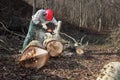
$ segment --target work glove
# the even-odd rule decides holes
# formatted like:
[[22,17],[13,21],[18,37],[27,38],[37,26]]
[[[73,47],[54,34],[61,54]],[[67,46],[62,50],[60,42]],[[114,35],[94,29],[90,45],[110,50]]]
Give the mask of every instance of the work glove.
[[42,23],[42,28],[44,28],[46,30],[47,29],[47,25],[44,23]]
[[56,28],[54,31],[53,29],[53,34],[56,34],[57,32]]
[[53,31],[54,34],[58,33],[60,29],[61,25],[61,21],[58,21],[56,25],[56,27]]

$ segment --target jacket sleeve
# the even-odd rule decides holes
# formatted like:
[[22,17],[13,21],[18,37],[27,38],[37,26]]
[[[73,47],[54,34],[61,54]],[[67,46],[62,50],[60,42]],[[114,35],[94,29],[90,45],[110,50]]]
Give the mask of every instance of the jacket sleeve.
[[30,40],[33,35],[33,28],[35,25],[32,21],[31,19],[30,23],[27,35],[24,41],[22,48],[23,51],[28,44],[29,44]]
[[57,26],[58,23],[56,19],[55,20],[54,16],[51,22],[52,23]]
[[43,13],[46,11],[42,9],[39,10],[35,13],[36,14],[32,16],[32,20],[35,24],[39,24],[42,20],[43,16]]

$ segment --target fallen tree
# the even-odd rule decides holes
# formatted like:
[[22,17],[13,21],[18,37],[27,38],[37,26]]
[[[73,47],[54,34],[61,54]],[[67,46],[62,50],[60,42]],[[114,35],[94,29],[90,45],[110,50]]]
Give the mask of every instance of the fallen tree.
[[22,66],[27,67],[31,67],[39,69],[40,68],[45,65],[48,60],[49,56],[49,55],[53,57],[58,56],[63,50],[63,44],[59,41],[57,41],[61,39],[59,35],[59,31],[61,24],[61,22],[58,22],[59,25],[58,26],[56,30],[56,33],[53,35],[49,33],[46,33],[46,37],[45,35],[43,44],[44,45],[40,44],[40,42],[35,40],[36,41],[31,41],[28,45],[23,51],[20,57],[19,56],[19,61]]
[[101,70],[99,75],[96,80],[120,80],[120,62],[111,62],[107,64],[106,64]]
[[39,41],[34,41],[30,42],[30,43],[20,56],[19,61],[21,65],[28,68],[29,67],[37,68],[38,69],[44,66],[48,60],[49,57],[48,52],[48,51],[42,48],[38,45],[39,43]]
[[[31,67],[39,69],[40,68],[45,65],[48,60],[49,56],[54,57],[59,56],[65,48],[68,48],[64,46],[66,45],[65,44],[69,45],[75,49],[76,53],[80,55],[84,53],[83,49],[82,51],[83,45],[82,46],[81,42],[78,42],[73,38],[70,36],[66,34],[67,37],[71,38],[74,42],[72,44],[74,45],[70,45],[68,41],[65,40],[61,38],[60,33],[61,21],[58,21],[58,25],[54,32],[54,34],[48,33],[46,33],[45,37],[44,35],[44,39],[43,44],[40,44],[40,42],[36,40],[29,43],[28,45],[23,51],[19,59],[20,64],[25,67]],[[84,39],[82,37],[81,41]]]

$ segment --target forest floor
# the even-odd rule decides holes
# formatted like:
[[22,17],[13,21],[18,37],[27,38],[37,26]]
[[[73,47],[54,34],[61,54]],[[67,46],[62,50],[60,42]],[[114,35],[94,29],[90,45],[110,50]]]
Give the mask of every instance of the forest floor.
[[12,56],[18,54],[18,51],[21,47],[23,39],[22,41],[18,36],[9,35],[5,36],[0,36],[1,43],[0,44],[1,45],[0,48],[0,80],[95,80],[99,73],[101,68],[106,64],[112,61],[120,61],[120,54],[118,53],[111,52],[109,48],[102,45],[89,45],[85,50],[85,51],[84,55],[77,55],[74,51],[73,53],[70,57],[70,55],[63,55],[65,54],[69,54],[72,52],[61,53],[63,54],[58,57],[54,58],[50,58],[46,65],[40,69],[39,70],[31,69],[29,67],[29,69],[21,67],[16,61],[16,59]]
[[[24,39],[15,34],[9,34],[5,32],[4,32],[6,28],[1,27],[1,26],[5,26],[1,24],[0,25],[0,67],[0,80],[95,80],[99,73],[101,68],[106,64],[112,61],[120,61],[120,54],[118,53],[112,52],[110,48],[109,48],[105,45],[90,45],[85,49],[85,53],[82,55],[78,55],[74,52],[69,52],[63,53],[58,57],[54,58],[50,58],[45,66],[38,70],[27,68],[21,67],[21,66],[16,60],[15,55],[19,54],[18,51],[20,50]],[[21,0],[0,0],[0,8],[1,12],[0,14],[2,15],[0,19],[0,22],[4,22],[7,25],[13,24],[11,23],[12,21],[15,25],[13,25],[9,28],[17,29],[13,27],[16,26],[18,26],[18,30],[20,30],[19,28],[21,27],[18,23],[22,24],[21,23],[20,21],[16,21],[16,17],[14,21],[14,16],[21,17],[21,15],[26,22],[27,17],[26,19],[24,18],[26,15],[29,16],[32,9],[32,7],[26,7],[29,5],[24,4],[19,4],[24,2],[21,2]],[[70,28],[66,28],[65,32],[72,33],[76,33],[73,28],[70,27]],[[93,38],[90,37],[90,38],[97,42],[94,38],[96,37],[96,36]],[[66,54],[71,54],[69,53],[73,53],[71,56]],[[101,41],[102,41],[102,39],[98,39]],[[74,32],[71,32],[72,30]],[[24,20],[23,22],[25,23]],[[13,22],[16,22],[16,24],[15,23]],[[65,24],[64,26],[66,27]],[[13,17],[13,21],[12,19]],[[71,31],[70,30],[71,28]]]

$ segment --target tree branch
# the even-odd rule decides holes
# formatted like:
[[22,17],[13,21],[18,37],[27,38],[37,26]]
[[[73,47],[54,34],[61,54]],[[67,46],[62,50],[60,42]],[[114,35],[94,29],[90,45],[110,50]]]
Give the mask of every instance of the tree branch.
[[12,31],[11,31],[5,27],[5,26],[1,21],[0,24],[2,24],[2,27],[8,32],[17,36],[19,36],[23,38],[25,38],[25,36],[15,33]]

